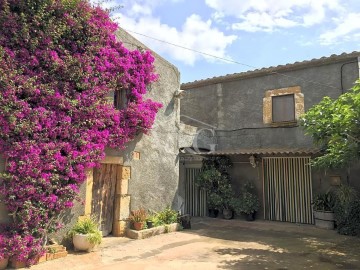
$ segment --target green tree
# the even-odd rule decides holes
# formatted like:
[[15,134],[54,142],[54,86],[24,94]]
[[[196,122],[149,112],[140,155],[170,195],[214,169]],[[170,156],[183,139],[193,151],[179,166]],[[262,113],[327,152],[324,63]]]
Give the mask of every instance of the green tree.
[[306,134],[311,135],[315,143],[319,146],[322,151],[323,155],[314,159],[314,165],[318,167],[329,168],[339,168],[348,166],[354,161],[359,159],[360,153],[360,104],[360,80],[357,80],[353,88],[348,92],[340,96],[335,100],[325,96],[322,101],[308,110],[301,120],[301,124],[305,127]]

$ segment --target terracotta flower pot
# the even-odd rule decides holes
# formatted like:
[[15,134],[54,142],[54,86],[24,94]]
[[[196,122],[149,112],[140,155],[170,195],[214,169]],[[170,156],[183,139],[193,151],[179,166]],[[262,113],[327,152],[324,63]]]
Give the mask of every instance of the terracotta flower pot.
[[141,222],[133,222],[134,229],[138,231],[143,229],[143,223]]
[[0,259],[0,270],[6,269],[7,265],[8,265],[9,259],[7,258],[2,258],[4,259]]

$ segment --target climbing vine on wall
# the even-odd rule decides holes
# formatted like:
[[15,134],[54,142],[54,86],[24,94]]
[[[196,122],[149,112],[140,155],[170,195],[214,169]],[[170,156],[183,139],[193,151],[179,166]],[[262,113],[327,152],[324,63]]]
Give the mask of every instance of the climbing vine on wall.
[[[33,263],[38,255],[42,253],[47,234],[52,232],[61,225],[55,222],[59,214],[64,210],[72,207],[80,186],[86,178],[85,169],[96,166],[104,156],[105,147],[121,148],[138,134],[142,132],[146,133],[152,126],[157,112],[162,105],[144,98],[146,86],[157,79],[157,75],[153,72],[153,56],[147,51],[129,50],[116,40],[115,32],[118,26],[110,20],[107,13],[98,7],[93,7],[85,0],[0,0],[0,151],[7,161],[6,172],[0,176],[0,192],[9,211],[13,218],[13,222],[1,236],[9,238],[7,242],[13,245],[8,254],[29,264]],[[107,100],[109,93],[122,90],[127,92],[128,106],[122,110],[116,110]]]

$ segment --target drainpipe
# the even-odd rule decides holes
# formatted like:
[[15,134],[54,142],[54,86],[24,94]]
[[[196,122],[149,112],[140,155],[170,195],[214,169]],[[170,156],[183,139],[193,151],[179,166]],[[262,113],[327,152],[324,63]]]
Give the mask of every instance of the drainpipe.
[[343,70],[344,66],[349,65],[347,64],[358,63],[359,73],[358,71],[359,75],[360,78],[360,57],[358,57],[357,60],[352,61],[345,63],[342,64],[340,70],[341,68],[340,72],[340,76],[341,88],[341,94],[344,94],[345,90],[344,91],[343,80]]

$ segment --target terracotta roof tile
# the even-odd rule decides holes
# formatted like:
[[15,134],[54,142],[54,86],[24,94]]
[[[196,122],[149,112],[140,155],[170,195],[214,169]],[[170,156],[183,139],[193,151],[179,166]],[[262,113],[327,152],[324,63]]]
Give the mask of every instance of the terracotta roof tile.
[[250,148],[248,149],[220,150],[205,152],[194,153],[200,155],[250,155],[254,154],[271,155],[277,155],[298,154],[309,155],[318,153],[321,150],[314,148]]
[[214,77],[181,84],[181,89],[185,90],[206,85],[218,83],[232,81],[240,79],[255,77],[267,75],[281,72],[285,72],[305,68],[311,66],[319,66],[331,63],[335,63],[344,61],[355,58],[360,56],[360,52],[356,51],[350,53],[343,53],[339,55],[334,54],[328,57],[322,57],[318,59],[307,60],[299,62],[291,63],[284,65],[272,66],[265,68],[257,69],[250,71],[243,72],[239,73],[229,74],[222,76]]

